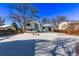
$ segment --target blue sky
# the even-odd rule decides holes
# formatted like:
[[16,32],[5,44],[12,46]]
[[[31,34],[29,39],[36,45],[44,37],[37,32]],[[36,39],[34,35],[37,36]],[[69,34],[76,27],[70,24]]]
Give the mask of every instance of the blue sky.
[[[32,5],[38,9],[38,13],[37,13],[40,18],[48,16],[47,17],[63,16],[62,15],[67,17],[68,19],[75,20],[79,20],[79,4],[77,3],[37,3]],[[11,12],[7,6],[8,4],[3,3],[5,4],[0,4],[0,16],[3,16],[1,17],[6,18],[6,20],[5,22],[6,24],[10,24],[12,22],[10,20],[5,17],[7,17],[9,14]]]
[[56,3],[48,4],[50,3],[46,4],[33,4],[37,7],[38,7],[39,12],[39,16],[43,17],[44,16],[50,16],[48,17],[53,16],[59,16],[63,15],[66,16],[70,19],[75,20],[79,20],[79,4],[75,3],[77,4],[71,3],[73,4],[65,3],[61,4],[63,3],[59,4],[61,3]]

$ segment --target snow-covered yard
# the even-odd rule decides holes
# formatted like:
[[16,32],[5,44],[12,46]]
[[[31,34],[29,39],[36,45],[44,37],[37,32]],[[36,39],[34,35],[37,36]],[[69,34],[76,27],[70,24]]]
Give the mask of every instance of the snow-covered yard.
[[[34,39],[38,39],[42,40],[40,39],[49,40],[55,40],[57,38],[63,38],[61,37],[71,38],[78,39],[79,37],[79,36],[65,35],[67,34],[59,33],[37,33],[37,34],[33,35],[33,33],[25,33],[23,34],[12,35],[4,36],[0,36],[0,39],[3,41],[0,41],[1,42],[6,42],[19,40],[27,40]],[[37,35],[38,34],[39,34],[39,36]]]
[[65,35],[67,34],[57,33],[39,33],[39,35],[35,34],[34,36],[32,33],[26,33],[22,34],[15,35],[5,36],[0,36],[0,55],[22,55],[26,56],[24,55],[29,56],[34,56],[32,55],[39,56],[43,56],[44,54],[44,56],[61,55],[65,56],[66,55],[76,55],[75,50],[75,43],[78,42],[79,38],[79,36]]

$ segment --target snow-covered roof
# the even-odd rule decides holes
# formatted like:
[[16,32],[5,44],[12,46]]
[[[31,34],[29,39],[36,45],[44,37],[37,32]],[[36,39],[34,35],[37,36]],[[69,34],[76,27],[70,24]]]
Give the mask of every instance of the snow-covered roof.
[[42,24],[42,26],[53,26],[50,24]]
[[4,25],[0,26],[0,27],[5,28],[6,27],[10,27],[12,25]]

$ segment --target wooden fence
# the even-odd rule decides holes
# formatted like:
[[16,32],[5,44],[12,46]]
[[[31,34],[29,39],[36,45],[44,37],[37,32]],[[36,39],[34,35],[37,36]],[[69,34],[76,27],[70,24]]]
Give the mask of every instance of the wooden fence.
[[59,30],[59,32],[64,33],[70,34],[79,35],[79,30],[67,29],[69,30],[65,29],[67,30]]
[[0,30],[0,35],[11,34],[15,34],[24,33],[24,31],[22,30]]

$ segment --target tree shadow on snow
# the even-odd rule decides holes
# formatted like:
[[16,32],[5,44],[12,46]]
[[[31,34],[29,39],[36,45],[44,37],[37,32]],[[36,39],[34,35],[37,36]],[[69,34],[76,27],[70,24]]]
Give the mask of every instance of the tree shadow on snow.
[[[69,43],[73,42],[73,40],[74,39],[70,38],[65,39],[67,38],[64,38],[60,39],[62,38],[57,38],[57,39],[53,41],[54,40],[42,40],[36,39],[32,40],[34,39],[26,40],[20,40],[9,42],[4,42],[0,43],[0,56],[34,56],[36,51],[38,52],[39,51],[37,50],[41,50],[42,53],[42,49],[43,50],[50,53],[52,56],[56,56],[57,55],[62,53],[60,52],[61,53],[56,53],[56,51],[57,51],[59,46],[61,46],[69,57],[70,56],[74,53],[74,48],[73,50],[71,46],[74,46]],[[35,50],[35,48],[36,48],[36,49]],[[38,54],[39,54],[40,53],[38,53]],[[42,54],[41,53],[41,55],[42,55]]]
[[6,42],[0,43],[0,56],[34,56],[35,54],[35,40],[17,40],[19,41]]
[[[74,39],[74,38],[56,38],[55,40],[39,40],[36,43],[37,44],[37,48],[36,49],[38,51],[37,53],[37,55],[42,55],[42,54],[46,54],[47,53],[48,55],[51,54],[52,56],[57,56],[57,55],[66,56],[67,55],[67,56],[72,56],[75,55],[76,53],[75,53],[75,44],[77,39]],[[41,52],[41,51],[44,51],[44,53],[40,54],[38,52],[40,51]],[[61,52],[59,52],[63,50],[64,53]],[[61,47],[61,48],[60,47]],[[39,51],[38,50],[39,50]]]

